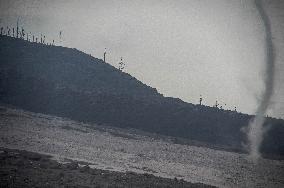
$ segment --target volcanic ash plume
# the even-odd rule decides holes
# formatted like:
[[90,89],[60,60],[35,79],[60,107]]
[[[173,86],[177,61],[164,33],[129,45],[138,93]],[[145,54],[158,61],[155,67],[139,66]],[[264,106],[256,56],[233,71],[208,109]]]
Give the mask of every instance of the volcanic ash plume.
[[255,4],[261,18],[263,22],[266,36],[265,35],[266,55],[266,71],[264,76],[264,80],[265,88],[261,96],[261,101],[258,107],[255,118],[253,120],[249,125],[248,136],[248,143],[250,155],[255,161],[261,156],[259,151],[265,130],[264,128],[265,114],[268,106],[270,102],[271,97],[273,93],[274,83],[274,60],[273,47],[271,31],[271,26],[270,21],[264,10],[261,0],[255,0]]

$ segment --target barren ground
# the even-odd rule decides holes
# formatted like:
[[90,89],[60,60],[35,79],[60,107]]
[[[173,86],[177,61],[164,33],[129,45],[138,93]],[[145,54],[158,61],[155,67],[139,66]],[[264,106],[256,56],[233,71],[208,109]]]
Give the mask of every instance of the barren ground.
[[125,172],[129,171],[137,173],[149,173],[159,177],[183,179],[189,182],[197,182],[222,187],[284,187],[284,161],[261,159],[255,164],[244,154],[215,150],[207,148],[187,145],[174,144],[171,140],[160,139],[142,134],[136,134],[130,131],[101,126],[86,124],[72,121],[67,119],[1,107],[0,112],[0,147],[25,150],[53,156],[54,159],[61,163],[65,163],[71,160],[76,161],[87,162],[91,168],[114,171]]
[[212,187],[202,184],[193,184],[182,180],[163,178],[148,174],[139,174],[131,172],[115,172],[106,170],[94,169],[90,168],[87,163],[73,161],[63,164],[57,162],[57,161],[50,159],[50,156],[20,150],[0,148],[0,187],[11,187],[15,188],[17,187],[21,188],[28,187],[50,187],[54,188],[59,187],[66,187],[85,188],[89,187],[104,188],[104,187],[111,188],[123,188],[127,187],[132,188],[163,188],[167,187],[180,188],[210,188]]

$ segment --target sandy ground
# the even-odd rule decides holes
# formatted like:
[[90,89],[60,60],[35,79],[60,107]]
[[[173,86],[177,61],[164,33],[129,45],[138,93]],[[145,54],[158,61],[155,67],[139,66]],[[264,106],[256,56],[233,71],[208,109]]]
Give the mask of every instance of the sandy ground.
[[0,111],[0,147],[19,149],[52,155],[58,161],[63,163],[69,159],[83,161],[91,163],[90,167],[122,172],[131,171],[139,173],[150,173],[156,176],[183,179],[190,182],[197,182],[222,187],[284,187],[284,161],[261,159],[256,163],[251,162],[245,154],[240,154],[231,152],[221,151],[200,147],[185,145],[174,144],[170,141],[154,138],[150,136],[135,134],[127,131],[94,125],[79,123],[66,119],[45,115],[32,113],[20,110],[8,109],[2,107]]

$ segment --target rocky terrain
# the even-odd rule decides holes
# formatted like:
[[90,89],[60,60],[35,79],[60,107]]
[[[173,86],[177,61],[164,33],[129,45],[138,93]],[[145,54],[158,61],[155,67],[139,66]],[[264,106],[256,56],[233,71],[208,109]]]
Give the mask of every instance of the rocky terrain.
[[[24,150],[52,156],[52,159],[62,164],[77,160],[79,164],[87,164],[91,168],[118,172],[117,177],[123,173],[130,172],[137,173],[136,177],[142,177],[146,173],[159,177],[181,180],[194,183],[201,183],[221,187],[284,187],[284,162],[277,160],[260,159],[257,163],[252,162],[246,154],[242,154],[188,145],[175,144],[171,138],[159,137],[159,135],[152,135],[133,130],[121,129],[77,122],[69,119],[29,112],[5,107],[1,107],[0,114],[0,147],[20,150]],[[7,183],[7,177],[6,167],[8,168],[8,173],[27,172],[34,173],[27,169],[22,169],[12,165],[21,165],[10,159],[5,159],[3,163],[8,166],[1,168],[2,180]],[[171,180],[162,179],[154,181],[147,179],[144,185],[147,185],[148,180],[151,182],[161,181],[161,185],[177,186],[184,181],[179,181],[175,183]],[[81,177],[91,176],[89,173],[81,175],[81,168],[76,168],[75,173]],[[53,170],[48,168],[44,173],[54,176],[50,174]],[[63,170],[63,177],[71,172]],[[42,183],[46,182],[46,178],[42,177]],[[135,183],[130,177],[127,181]],[[3,157],[3,148],[1,152],[1,157]],[[32,164],[26,168],[33,168]],[[59,183],[62,181],[56,180],[55,183]],[[41,179],[41,174],[36,175]],[[114,181],[112,176],[110,183]],[[68,168],[63,165],[63,169]],[[60,170],[55,172],[60,174]],[[53,179],[60,177],[50,177]],[[63,178],[63,182],[68,180]]]

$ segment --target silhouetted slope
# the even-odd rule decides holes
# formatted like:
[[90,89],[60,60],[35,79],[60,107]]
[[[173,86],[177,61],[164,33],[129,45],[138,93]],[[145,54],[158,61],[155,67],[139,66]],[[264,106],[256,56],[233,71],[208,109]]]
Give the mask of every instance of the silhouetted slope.
[[[0,102],[13,105],[31,111],[52,114],[86,122],[93,122],[122,127],[130,127],[171,136],[184,138],[199,141],[212,145],[242,151],[242,144],[246,138],[241,128],[247,126],[251,116],[230,111],[221,110],[214,108],[186,103],[178,99],[164,97],[154,89],[142,83],[128,74],[124,73],[105,63],[101,60],[90,56],[75,49],[38,44],[8,37],[0,36],[0,55],[1,59],[0,70]],[[284,121],[269,118],[268,124],[273,125],[264,141],[263,152],[284,155]]]

